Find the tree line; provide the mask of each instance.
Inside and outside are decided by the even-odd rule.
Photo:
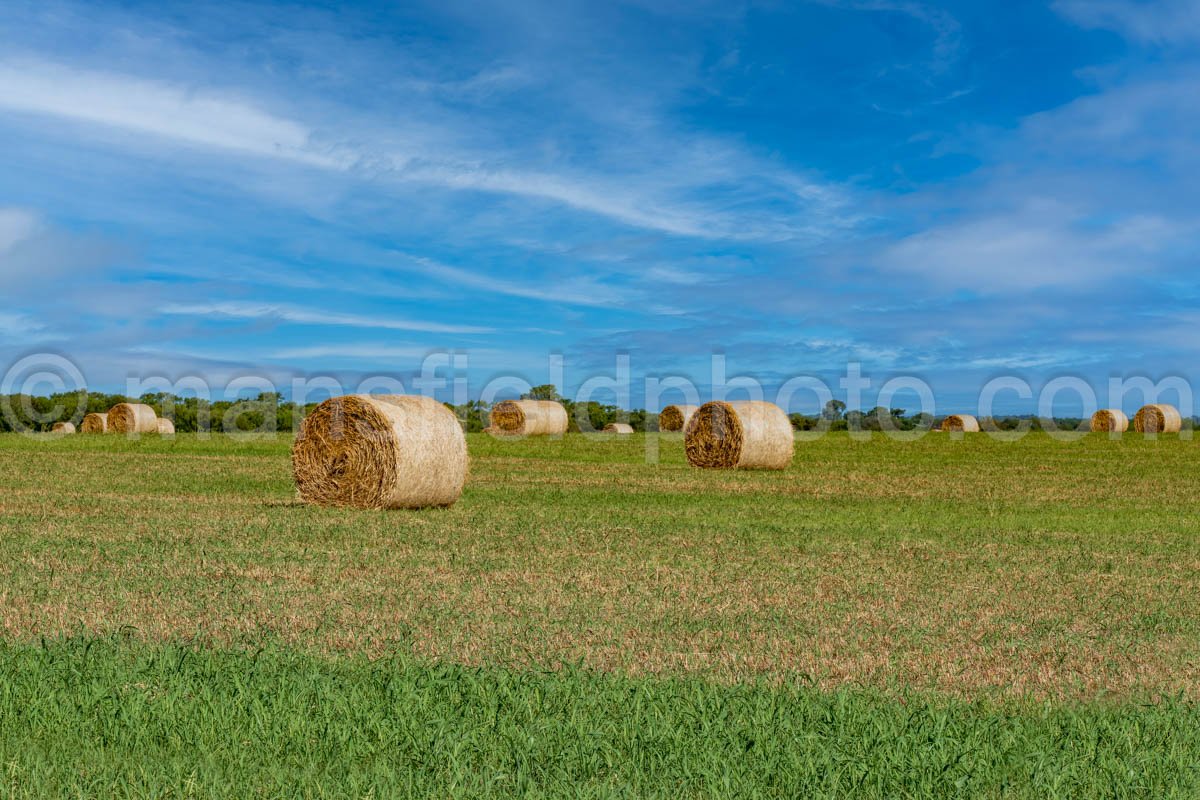
[[[159,416],[171,419],[177,432],[284,432],[298,429],[301,422],[319,403],[298,404],[284,399],[280,393],[263,393],[254,398],[214,401],[155,392],[135,398],[115,394],[82,391],[45,396],[0,395],[0,431],[49,431],[55,423],[71,421],[78,425],[85,413],[102,413],[121,402],[139,402],[152,407]],[[795,430],[920,431],[938,426],[942,418],[919,412],[909,413],[905,409],[877,407],[863,410],[848,410],[844,401],[830,400],[819,414],[791,413],[789,417]],[[554,385],[541,385],[524,394],[521,398],[560,401],[567,409],[570,432],[599,431],[612,422],[625,422],[636,431],[658,431],[658,414],[644,409],[625,410],[618,406],[591,401],[582,404],[561,396]],[[1026,415],[980,418],[983,430],[1012,431],[1028,427],[1033,430],[1077,430],[1085,420],[1071,417],[1047,419]],[[467,432],[479,432],[487,428],[490,406],[479,400],[458,405],[446,404],[457,415]],[[1184,425],[1190,428],[1195,419],[1187,419]]]

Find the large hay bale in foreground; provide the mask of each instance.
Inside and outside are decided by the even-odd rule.
[[[120,403],[111,408],[107,415],[108,429],[114,433],[158,433],[157,415],[149,405],[134,403]]]
[[[565,407],[560,403],[554,401],[532,400],[509,400],[495,404],[490,412],[489,419],[492,428],[496,428],[498,433],[505,435],[554,435],[566,433],[568,426],[568,417]]]
[[[773,403],[758,401],[727,402],[713,401],[703,405],[691,416],[685,431],[685,450],[688,461],[694,466],[704,468],[736,468],[785,469],[793,458],[794,436],[792,425],[785,412]]]
[[[1174,406],[1167,404],[1148,404],[1139,409],[1134,418],[1134,428],[1137,433],[1179,433],[1182,428],[1182,418],[1180,412]]]
[[[633,434],[634,430],[631,425],[624,423],[610,423],[603,428],[603,433],[628,434]]]
[[[70,422],[57,422],[52,427],[52,433],[63,434],[72,434],[76,433],[76,428],[74,424]]]
[[[108,413],[89,413],[83,418],[80,428],[81,432],[87,434],[102,434],[108,432]]]
[[[453,412],[431,397],[395,395],[352,395],[328,399],[305,418],[293,448],[293,473],[302,500],[319,505],[371,508],[415,508],[452,505],[461,495],[468,471],[468,452],[461,425]]]
[[[175,427],[172,420],[164,418],[158,418],[157,423],[158,428],[157,432],[162,435],[174,435],[176,432]]]
[[[947,416],[942,423],[942,431],[947,432],[979,432],[981,429],[977,418],[971,415],[964,414]]]
[[[1128,431],[1130,424],[1129,419],[1125,413],[1118,409],[1102,409],[1095,412],[1091,417],[1090,430],[1094,432],[1122,433]]]
[[[683,431],[692,415],[698,410],[699,406],[683,404],[674,404],[663,407],[658,418],[660,431],[669,432]]]

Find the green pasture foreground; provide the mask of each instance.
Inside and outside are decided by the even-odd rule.
[[[0,742],[5,796],[18,797],[845,797],[1017,797],[1021,798],[1194,797],[1200,790],[1200,711],[1193,705],[1166,701],[1155,705],[997,704],[882,695],[862,690],[823,691],[799,685],[722,685],[686,678],[631,678],[572,669],[553,672],[430,665],[403,654],[372,661],[362,657],[316,658],[271,644],[252,650],[212,649],[101,638],[82,638],[0,647]]]
[[[290,477],[289,439],[0,436],[0,796],[771,796],[1200,797],[1200,566],[1200,441],[1094,436],[1066,444],[1037,433],[1009,443],[982,434],[860,441],[833,434],[797,445],[794,466],[783,472],[699,471],[686,465],[679,437],[607,436],[515,441],[471,435],[471,479],[453,508],[415,512],[320,509],[298,504]]]

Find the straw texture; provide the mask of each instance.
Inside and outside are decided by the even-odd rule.
[[[1113,432],[1122,433],[1128,431],[1130,426],[1130,420],[1124,412],[1118,409],[1102,409],[1095,412],[1091,417],[1090,430],[1094,432]]]
[[[461,496],[468,472],[468,453],[462,429],[454,413],[431,397],[388,395],[352,395],[328,399],[305,418],[293,448],[293,473],[301,498],[311,504],[368,508],[416,508],[451,505]]]
[[[977,418],[971,415],[963,414],[959,415],[951,415],[945,418],[942,424],[942,430],[946,432],[979,432],[981,429]]]
[[[685,433],[685,452],[690,465],[703,468],[732,468],[785,469],[793,458],[794,438],[792,426],[785,412],[775,404],[758,401],[733,402],[713,401],[703,405],[690,417]]]
[[[158,433],[157,415],[149,405],[132,403],[121,403],[111,408],[107,415],[108,429],[114,433]]]
[[[490,427],[497,429],[498,433],[505,435],[553,435],[566,433],[568,426],[568,419],[565,407],[560,403],[553,401],[531,400],[509,400],[495,404],[489,414]]]
[[[62,434],[72,434],[76,433],[76,428],[74,424],[70,422],[57,422],[52,427],[52,432]]]
[[[82,433],[91,434],[102,434],[108,432],[108,413],[88,413],[83,419],[81,423],[80,429]]]
[[[164,435],[174,435],[176,431],[172,420],[164,418],[158,418],[157,423],[158,428],[157,433]]]
[[[1182,418],[1180,412],[1174,406],[1166,404],[1148,404],[1139,409],[1134,419],[1134,427],[1137,433],[1179,433],[1182,428]]]
[[[610,423],[604,427],[603,431],[604,433],[627,434],[631,434],[635,432],[631,425],[624,423]]]
[[[690,417],[696,412],[699,407],[694,405],[675,404],[666,406],[662,409],[659,415],[659,430],[666,432],[675,432],[684,430]]]

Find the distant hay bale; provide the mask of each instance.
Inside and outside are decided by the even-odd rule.
[[[685,450],[688,462],[696,467],[713,468],[785,469],[793,458],[794,436],[792,425],[785,412],[773,403],[758,401],[727,402],[715,401],[702,405],[691,416],[685,430]]]
[[[175,427],[172,420],[164,418],[158,418],[157,423],[158,428],[157,432],[162,435],[174,435],[176,432]]]
[[[74,424],[70,422],[57,422],[52,427],[52,432],[59,434],[72,434],[76,433],[76,428]]]
[[[560,402],[537,400],[501,401],[493,406],[489,415],[490,427],[495,428],[501,435],[554,435],[566,433],[568,426],[568,419],[565,407]]]
[[[1092,432],[1111,432],[1122,433],[1128,431],[1130,424],[1129,419],[1125,413],[1118,409],[1102,409],[1095,412],[1091,417],[1090,428]]]
[[[979,432],[981,429],[977,418],[971,415],[963,414],[946,416],[942,424],[942,431],[949,432]]]
[[[108,413],[89,413],[83,418],[80,428],[81,432],[87,434],[102,434],[108,432]]]
[[[135,403],[120,403],[111,408],[107,415],[108,429],[114,433],[158,433],[157,415],[149,405]]]
[[[1148,404],[1139,409],[1134,418],[1134,428],[1137,433],[1179,433],[1182,428],[1182,418],[1180,412],[1174,406],[1167,404]]]
[[[664,407],[659,414],[659,430],[666,432],[675,432],[684,430],[690,417],[698,410],[699,406],[683,404],[672,404]]]
[[[603,428],[603,433],[626,434],[631,434],[635,432],[631,425],[624,423],[610,423]]]
[[[461,496],[468,472],[468,452],[462,428],[454,413],[431,397],[395,395],[351,395],[328,399],[305,418],[293,448],[293,473],[302,500],[317,505],[368,508],[416,508],[451,505]]]

